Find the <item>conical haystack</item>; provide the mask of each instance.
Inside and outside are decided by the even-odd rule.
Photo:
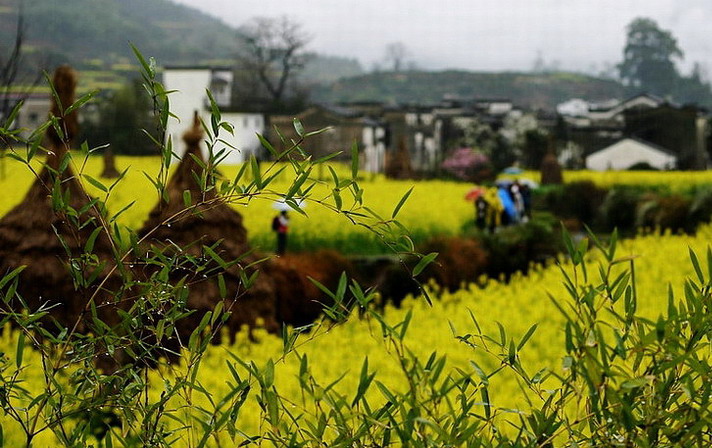
[[[70,260],[82,270],[85,278],[91,275],[91,268],[81,266],[80,256],[83,252],[87,241],[100,224],[100,217],[94,208],[88,206],[91,200],[69,166],[58,172],[77,131],[76,111],[62,118],[58,103],[53,102],[51,111],[54,116],[59,117],[59,126],[63,135],[58,134],[52,126],[48,129],[46,137],[49,152],[44,166],[23,200],[0,220],[0,271],[3,275],[20,266],[27,266],[21,274],[17,290],[27,303],[31,311],[35,311],[41,306],[51,306],[50,315],[57,319],[62,325],[72,327],[85,310],[88,300],[95,292],[97,284],[114,264],[111,241],[103,229],[97,236],[92,251],[104,265],[97,281],[88,287],[76,287],[69,270]],[[74,70],[67,66],[61,66],[55,72],[53,82],[64,111],[73,102],[77,78]],[[116,319],[106,303],[111,301],[111,294],[104,292],[97,295],[96,304],[102,318],[111,325]],[[78,212],[84,210],[80,216],[81,228],[67,216],[62,208],[56,211],[52,197],[61,196],[65,198],[72,209]],[[108,282],[107,286],[117,287],[121,281],[114,277],[114,281]],[[78,328],[81,332],[85,328],[81,320]],[[18,310],[19,304],[13,300],[13,307]]]
[[[548,151],[542,161],[540,169],[541,175],[541,185],[562,184],[563,182],[562,169],[553,151]]]
[[[344,256],[333,250],[321,250],[315,253],[305,254],[288,254],[274,259],[265,265],[264,271],[274,282],[277,295],[277,321],[296,326],[302,326],[313,322],[321,315],[324,307],[334,306],[334,301],[308,279],[312,278],[334,292],[337,288],[343,272],[350,278],[355,275],[355,268]]]
[[[204,161],[199,146],[203,136],[203,131],[196,114],[193,128],[184,134],[184,140],[187,146],[186,152],[167,185],[168,203],[162,202],[153,209],[139,234],[143,237],[149,234],[148,243],[165,251],[175,251],[178,246],[191,255],[211,259],[202,247],[220,244],[214,249],[226,263],[236,259],[251,251],[241,215],[224,202],[213,190],[203,193],[197,181],[204,170],[195,160]],[[232,266],[222,273],[227,291],[225,298],[221,297],[219,285],[216,278],[205,278],[200,274],[183,269],[172,273],[173,280],[185,278],[190,290],[186,307],[196,311],[189,317],[178,322],[178,333],[182,339],[191,333],[206,311],[211,310],[223,299],[225,308],[233,312],[227,324],[232,334],[244,325],[252,327],[260,323],[269,331],[276,331],[278,327],[275,317],[275,295],[273,283],[263,275],[259,275],[254,285],[247,292],[239,279],[242,268],[258,258],[254,255],[248,255],[238,264]],[[188,190],[194,206],[186,208],[185,197]],[[217,263],[212,262],[211,267],[218,267]]]
[[[402,135],[399,140],[397,149],[394,153],[387,156],[386,161],[385,173],[388,178],[399,179],[407,179],[412,178],[413,174],[410,153],[408,149],[406,137]]]

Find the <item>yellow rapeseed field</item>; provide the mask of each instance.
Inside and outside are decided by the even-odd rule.
[[[473,214],[472,204],[464,200],[464,195],[472,186],[463,183],[440,181],[419,182],[388,180],[379,175],[375,176],[365,173],[360,183],[365,192],[364,203],[387,219],[401,198],[412,185],[414,190],[405,206],[401,209],[398,218],[409,229],[416,239],[422,240],[432,234],[457,234],[463,225]],[[316,204],[307,203],[305,209],[307,217],[291,212],[290,247],[296,250],[326,248],[335,248],[347,253],[365,251],[383,251],[374,238],[366,229],[354,227],[344,218]],[[118,220],[120,224],[136,230],[141,227],[149,212],[157,203],[158,197],[155,189],[144,173],[154,177],[158,174],[160,165],[158,157],[116,157],[119,170],[129,169],[125,177],[113,190],[107,202],[109,212],[117,212],[134,201],[133,206],[123,213]],[[270,226],[271,218],[278,212],[273,208],[274,196],[253,199],[249,204],[239,200],[231,205],[242,214],[249,238],[256,247],[268,252],[273,250],[274,240]],[[6,176],[0,179],[0,187],[5,193],[0,201],[0,217],[21,201],[32,180],[32,175],[26,167],[11,159],[6,159]],[[107,186],[111,184],[112,180],[100,179],[103,160],[99,157],[89,157],[83,172],[102,181]],[[331,177],[325,169],[320,177],[326,182],[314,189],[314,199],[329,196]],[[289,185],[290,173],[288,168],[270,186],[271,190],[284,193]],[[224,166],[220,171],[227,179],[233,179],[239,170],[238,166]],[[103,199],[104,195],[99,189],[85,182],[89,193]],[[77,154],[74,165],[80,169],[84,161]],[[345,193],[344,204],[348,206],[348,197]]]
[[[401,322],[409,311],[413,316],[405,341],[410,350],[424,360],[433,352],[447,356],[447,372],[458,368],[474,374],[470,360],[475,360],[486,369],[497,367],[494,359],[459,342],[453,335],[475,332],[470,313],[475,316],[486,333],[496,334],[498,321],[506,328],[508,336],[518,339],[535,323],[539,327],[520,356],[530,374],[543,367],[560,373],[564,353],[562,319],[547,295],[565,301],[566,294],[558,266],[535,268],[527,277],[516,276],[507,284],[489,280],[484,286],[466,285],[452,293],[434,290],[432,307],[419,297],[407,299],[400,308],[387,307],[383,313],[390,324]],[[344,376],[336,388],[351,398],[357,386],[360,368],[366,356],[377,380],[395,389],[403,388],[407,382],[391,346],[383,342],[379,323],[354,314],[346,323],[333,327],[326,325],[303,337],[293,352],[282,358],[282,340],[278,337],[257,332],[253,341],[243,334],[233,343],[210,347],[196,380],[217,397],[227,394],[230,378],[226,363],[232,360],[231,354],[264,367],[269,360],[275,361],[275,385],[280,393],[294,402],[294,412],[308,414],[313,405],[300,394],[298,355],[307,355],[313,375],[324,385]],[[643,236],[622,243],[619,255],[637,255],[636,266],[640,313],[653,319],[667,307],[667,288],[670,283],[679,296],[683,280],[693,272],[688,259],[688,246],[702,254],[712,237],[712,227],[703,227],[696,236],[662,235]],[[447,182],[419,182],[398,218],[413,231],[456,233],[471,214],[471,205],[462,199],[469,185]],[[142,170],[154,175],[158,169],[157,159],[120,157],[118,161],[119,168],[132,167],[125,181],[117,187],[107,206],[114,212],[134,200],[137,204],[120,218],[122,225],[137,229],[157,200]],[[346,221],[319,206],[308,206],[309,219],[294,215],[295,236],[315,234],[337,239],[354,231]],[[377,177],[363,180],[368,205],[387,215],[413,182],[390,181]],[[253,239],[268,244],[269,220],[274,212],[271,202],[264,200],[244,205],[236,204]],[[0,183],[5,194],[0,204],[0,216],[20,201],[31,180],[30,176],[8,161],[7,175]],[[492,381],[490,392],[495,407],[527,409],[514,379],[505,375]],[[24,387],[34,390],[42,387],[43,381],[39,356],[29,349],[25,355],[26,368],[20,375]],[[260,409],[251,397],[240,414],[240,425],[247,434],[260,433]],[[701,173],[659,173],[656,182],[682,186],[691,182],[712,182],[712,175]],[[150,372],[153,391],[157,398],[165,385],[186,364],[177,364],[172,367]],[[613,180],[585,173],[567,174],[567,180],[587,175],[604,185],[615,183],[635,183],[632,178],[643,181],[650,173],[626,173]],[[6,446],[16,446],[23,438],[14,421],[5,416],[0,418],[4,430]],[[6,328],[0,340],[0,352],[14,353],[18,335]],[[91,158],[85,172],[98,178],[101,161]],[[53,436],[47,431],[35,441],[36,446],[53,446]],[[374,387],[370,392],[375,403],[384,399]],[[229,178],[237,168],[225,167],[223,174]],[[194,405],[208,404],[204,398],[194,396]],[[232,446],[228,434],[222,434],[224,446]],[[182,440],[175,446],[191,446],[187,440]],[[185,404],[175,400],[171,405],[177,408]],[[248,379],[249,373],[240,368],[241,375]],[[91,193],[99,195],[99,191],[90,186]]]
[[[709,187],[712,183],[712,171],[672,171],[668,172],[646,171],[597,171],[580,170],[576,171],[564,171],[563,176],[564,182],[571,182],[589,180],[601,187],[608,188],[618,185],[649,187],[653,186],[669,188],[671,192],[676,193],[700,187]],[[527,171],[522,176],[536,181],[540,181],[540,173],[535,171]]]
[[[483,287],[468,285],[453,293],[434,290],[435,299],[431,307],[421,298],[410,298],[399,309],[388,307],[385,311],[386,320],[392,324],[402,321],[408,311],[414,314],[404,342],[422,360],[434,352],[447,356],[446,373],[458,368],[475,374],[469,360],[474,360],[489,371],[499,363],[483,352],[471,349],[455,339],[452,331],[460,335],[476,331],[469,312],[477,318],[485,333],[497,334],[496,322],[501,322],[507,331],[508,337],[517,340],[534,324],[538,324],[538,329],[521,354],[522,363],[531,374],[542,368],[561,373],[561,360],[564,355],[562,319],[547,295],[563,301],[567,298],[558,266],[535,269],[528,277],[515,277],[507,284],[491,280]],[[227,394],[230,376],[225,364],[232,361],[230,353],[247,362],[253,361],[259,366],[265,366],[269,360],[275,361],[275,385],[281,394],[295,403],[293,411],[309,413],[314,404],[300,394],[298,354],[308,356],[312,373],[321,384],[325,385],[345,375],[336,388],[350,398],[357,387],[360,367],[367,356],[377,380],[396,390],[406,387],[407,381],[391,345],[384,343],[378,322],[353,315],[347,323],[331,328],[325,326],[304,338],[295,351],[282,358],[282,342],[279,337],[258,332],[254,342],[242,334],[235,343],[210,347],[201,367],[198,382],[218,398]],[[712,227],[704,227],[697,236],[642,236],[622,244],[618,255],[637,255],[636,266],[640,314],[652,318],[663,312],[667,304],[667,286],[671,285],[679,298],[684,279],[694,273],[688,258],[688,246],[702,254],[712,236]],[[513,378],[504,374],[491,380],[490,393],[493,404],[498,407],[526,410],[527,406]],[[240,414],[240,426],[248,434],[260,433],[260,408],[252,397]],[[41,388],[42,379],[38,356],[30,351],[25,356],[26,364],[32,366],[22,373],[26,388]],[[159,396],[165,384],[184,368],[185,363],[150,373],[154,396]],[[6,329],[0,344],[0,351],[14,353],[17,335]],[[0,419],[5,429],[7,444],[21,437],[11,420],[6,417]],[[194,395],[192,406],[208,405],[206,398]],[[375,388],[369,392],[374,403],[385,400]],[[51,445],[51,437],[48,433],[36,443]],[[177,408],[186,404],[175,399],[171,404]],[[228,434],[223,434],[223,443],[231,444]],[[238,368],[245,379],[250,377],[244,369]],[[190,446],[187,440],[183,440],[185,446]]]

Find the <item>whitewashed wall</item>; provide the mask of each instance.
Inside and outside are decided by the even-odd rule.
[[[637,163],[645,162],[654,167],[661,170],[673,169],[676,165],[677,157],[633,139],[624,139],[608,147],[594,153],[586,158],[586,168],[592,170],[598,171],[613,170],[624,170]]]
[[[209,127],[211,118],[206,91],[210,86],[214,71],[208,68],[169,68],[164,71],[163,78],[164,87],[168,90],[175,90],[169,97],[171,112],[177,116],[179,121],[173,118],[169,119],[167,131],[173,142],[173,151],[180,156],[185,152],[185,146],[182,140],[182,134],[192,126],[192,119],[194,111],[198,111],[201,118]],[[249,158],[249,155],[259,150],[260,146],[256,133],[265,134],[265,117],[258,113],[236,112],[222,112],[222,120],[231,124],[234,130],[233,136],[222,128],[218,135],[219,140],[213,147],[215,154],[222,148],[227,148],[227,154],[222,163],[229,164],[238,164]],[[208,158],[208,149],[204,143],[201,147],[204,156]],[[224,95],[218,95],[215,100],[224,104]],[[226,75],[220,71],[221,76]]]

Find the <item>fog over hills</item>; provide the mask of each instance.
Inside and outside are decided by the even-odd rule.
[[[712,71],[712,45],[708,39],[709,25],[712,21],[712,3],[708,0],[474,0],[310,0],[306,2],[274,0],[175,0],[219,17],[229,25],[238,26],[255,16],[287,15],[299,23],[312,35],[311,48],[316,52],[357,57],[368,70],[375,64],[383,64],[384,47],[390,42],[403,42],[409,49],[410,57],[419,67],[432,70],[461,69],[476,71],[529,71],[539,59],[552,69],[598,74],[609,70],[622,59],[626,27],[635,17],[649,17],[676,36],[686,55],[680,66],[682,72],[688,73],[696,61]]]

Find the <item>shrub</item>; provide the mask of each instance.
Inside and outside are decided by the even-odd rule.
[[[487,275],[494,278],[498,278],[503,275],[508,276],[518,272],[526,273],[532,263],[541,263],[556,256],[562,248],[558,237],[557,224],[551,215],[544,213],[535,213],[532,220],[527,223],[503,227],[493,234],[480,234],[488,256],[488,262],[486,270]]]
[[[595,222],[602,204],[607,193],[605,189],[599,187],[591,181],[587,180],[582,180],[568,183],[547,189],[542,200],[544,208],[551,213],[560,218],[571,221],[573,226],[577,230],[581,229],[581,224],[592,226]],[[574,223],[578,220],[578,224]]]
[[[452,291],[460,288],[465,283],[474,283],[481,275],[485,274],[488,255],[479,242],[473,239],[458,237],[436,237],[427,242],[419,249],[424,253],[438,253],[437,261],[429,266],[423,273],[422,280],[433,280],[439,285]]]
[[[327,289],[332,291],[337,289],[342,275],[347,275],[351,278],[355,273],[354,267],[344,256],[333,250],[323,250],[313,253],[287,254],[271,261],[275,266],[271,268],[267,267],[266,272],[277,270],[281,273],[281,280],[274,282],[277,289],[278,321],[284,323],[296,326],[303,326],[313,323],[321,314],[324,308],[334,306],[334,300],[313,282],[316,281]]]
[[[457,179],[476,183],[480,183],[494,179],[494,173],[491,162],[487,156],[470,148],[460,148],[453,151],[451,155],[444,160],[442,164],[442,169],[452,175]]]
[[[659,208],[656,220],[656,226],[662,229],[668,229],[674,232],[691,232],[694,228],[688,219],[691,201],[679,195],[672,195],[664,197],[659,200]]]
[[[690,225],[696,227],[701,224],[709,222],[712,218],[712,188],[701,188],[695,193],[690,206],[688,220]]]
[[[654,167],[647,162],[642,161],[644,162],[637,162],[627,168],[627,170],[634,171],[659,171],[659,169]]]
[[[642,193],[639,189],[619,186],[612,189],[607,194],[603,203],[600,208],[601,212],[599,220],[603,230],[610,231],[616,228],[623,232],[633,233],[636,222],[636,212]]]

